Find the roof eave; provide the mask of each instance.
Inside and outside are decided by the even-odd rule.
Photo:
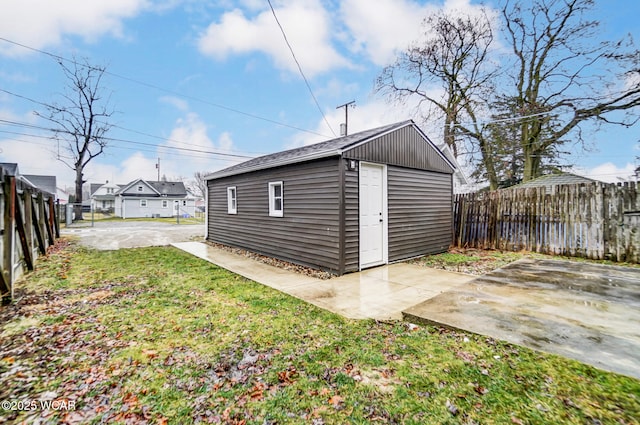
[[[293,158],[289,158],[257,165],[250,167],[232,170],[225,172],[223,170],[209,174],[204,177],[205,180],[212,180],[261,170],[274,168],[287,165],[304,162],[336,156],[341,156],[343,151],[341,148],[337,150],[334,150],[319,152],[303,156],[298,156]]]

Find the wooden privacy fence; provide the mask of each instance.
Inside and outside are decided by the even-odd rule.
[[[619,185],[600,183],[556,186],[549,190],[544,187],[505,189],[497,191],[456,195],[454,199],[454,246],[487,249],[514,250],[526,250],[550,254],[640,263],[640,205],[639,186],[634,183]]]
[[[60,236],[58,219],[53,195],[33,187],[18,177],[6,175],[0,171],[1,180],[0,189],[0,209],[4,214],[0,229],[1,233],[0,243],[2,254],[2,260],[0,264],[0,294],[3,304],[10,302],[13,297],[14,282],[25,270],[33,270],[37,257],[46,253],[47,248]]]

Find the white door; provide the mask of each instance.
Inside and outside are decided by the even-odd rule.
[[[364,268],[387,263],[387,227],[386,188],[385,167],[382,165],[368,164],[360,162],[359,179],[359,240],[360,268]]]

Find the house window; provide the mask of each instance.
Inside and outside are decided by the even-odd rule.
[[[140,202],[140,207],[147,207],[147,200],[145,199],[141,199]]]
[[[162,208],[168,208],[168,201],[166,200],[162,200]]]
[[[227,187],[227,198],[228,214],[237,214],[237,204],[236,191],[236,187]]]
[[[137,190],[138,192],[142,192],[143,191],[143,187],[144,186],[141,185],[137,186]]]
[[[185,208],[187,206],[187,202],[188,201],[184,200],[183,199],[182,204]]]
[[[283,184],[280,180],[280,182],[269,182],[269,216],[282,217],[283,215]]]

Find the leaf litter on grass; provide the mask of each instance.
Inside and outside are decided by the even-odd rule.
[[[410,326],[401,322],[354,321],[341,318],[232,274],[171,248],[150,248],[104,252],[84,250],[67,243],[21,283],[19,301],[0,311],[0,398],[17,400],[44,397],[75,402],[75,411],[0,412],[0,422],[55,423],[149,423],[300,424],[385,423],[487,423],[503,417],[506,423],[632,423],[639,414],[639,381],[600,371],[574,362],[475,335],[426,326]]]

